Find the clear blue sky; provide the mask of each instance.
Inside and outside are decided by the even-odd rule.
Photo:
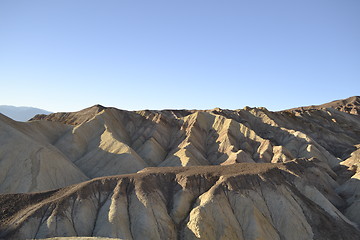
[[[221,0],[30,0],[0,0],[0,79],[1,85],[0,104],[38,107],[52,111],[74,111],[97,104],[131,110],[138,109],[188,108],[209,109],[216,107],[235,109],[247,106],[264,106],[271,110],[277,110],[304,105],[319,104],[333,100],[360,94],[360,0]]]

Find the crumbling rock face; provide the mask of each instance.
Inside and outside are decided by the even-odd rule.
[[[75,236],[109,237],[123,239],[330,239],[358,239],[359,233],[355,226],[335,208],[322,191],[317,189],[307,177],[314,174],[311,169],[318,169],[321,179],[331,178],[331,170],[324,169],[315,162],[303,159],[282,164],[263,164],[246,163],[223,166],[155,168],[145,169],[136,174],[100,178],[54,191],[29,194],[10,194],[0,195],[0,209],[2,213],[0,223],[1,238],[12,239],[40,238]]]

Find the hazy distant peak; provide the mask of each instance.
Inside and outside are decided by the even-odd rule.
[[[31,118],[38,114],[50,114],[51,112],[41,109],[38,108],[21,106],[21,107],[6,105],[0,105],[0,112],[8,117],[12,118],[13,120],[20,121],[27,121]]]

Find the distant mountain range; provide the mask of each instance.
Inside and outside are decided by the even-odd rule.
[[[51,112],[42,109],[31,107],[20,107],[5,105],[0,105],[0,113],[1,113],[17,121],[27,121],[31,118],[38,114],[50,114]]]

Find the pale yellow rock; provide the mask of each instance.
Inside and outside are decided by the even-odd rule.
[[[218,159],[222,162],[221,165],[225,165],[237,163],[255,163],[255,162],[251,157],[249,154],[242,150],[240,150],[236,152],[230,152],[228,156],[224,155],[223,154],[223,158],[227,160],[223,161],[220,159],[222,158]]]
[[[279,186],[275,191],[268,188],[262,188],[261,190],[267,206],[271,214],[271,218],[274,226],[280,234],[280,238],[289,239],[299,240],[301,239],[305,240],[309,239],[313,239],[314,235],[312,231],[312,228],[307,221],[296,198],[287,188],[283,186]]]
[[[245,190],[240,193],[234,192],[230,192],[229,196],[229,200],[233,209],[234,209],[234,213],[243,230],[244,239],[251,240],[264,239],[273,239],[279,240],[280,238],[276,230],[272,224],[271,219],[271,215],[262,196],[255,191],[251,190]]]
[[[291,160],[294,159],[294,158],[290,152],[290,151],[285,148],[287,147],[281,146],[273,146],[273,157],[271,161],[273,163],[286,162]]]
[[[212,191],[210,191],[200,196],[197,205],[190,213],[188,222],[186,227],[184,231],[184,235],[186,239],[224,239],[244,239],[242,231],[240,226],[226,197],[223,192],[219,194],[213,195]]]

